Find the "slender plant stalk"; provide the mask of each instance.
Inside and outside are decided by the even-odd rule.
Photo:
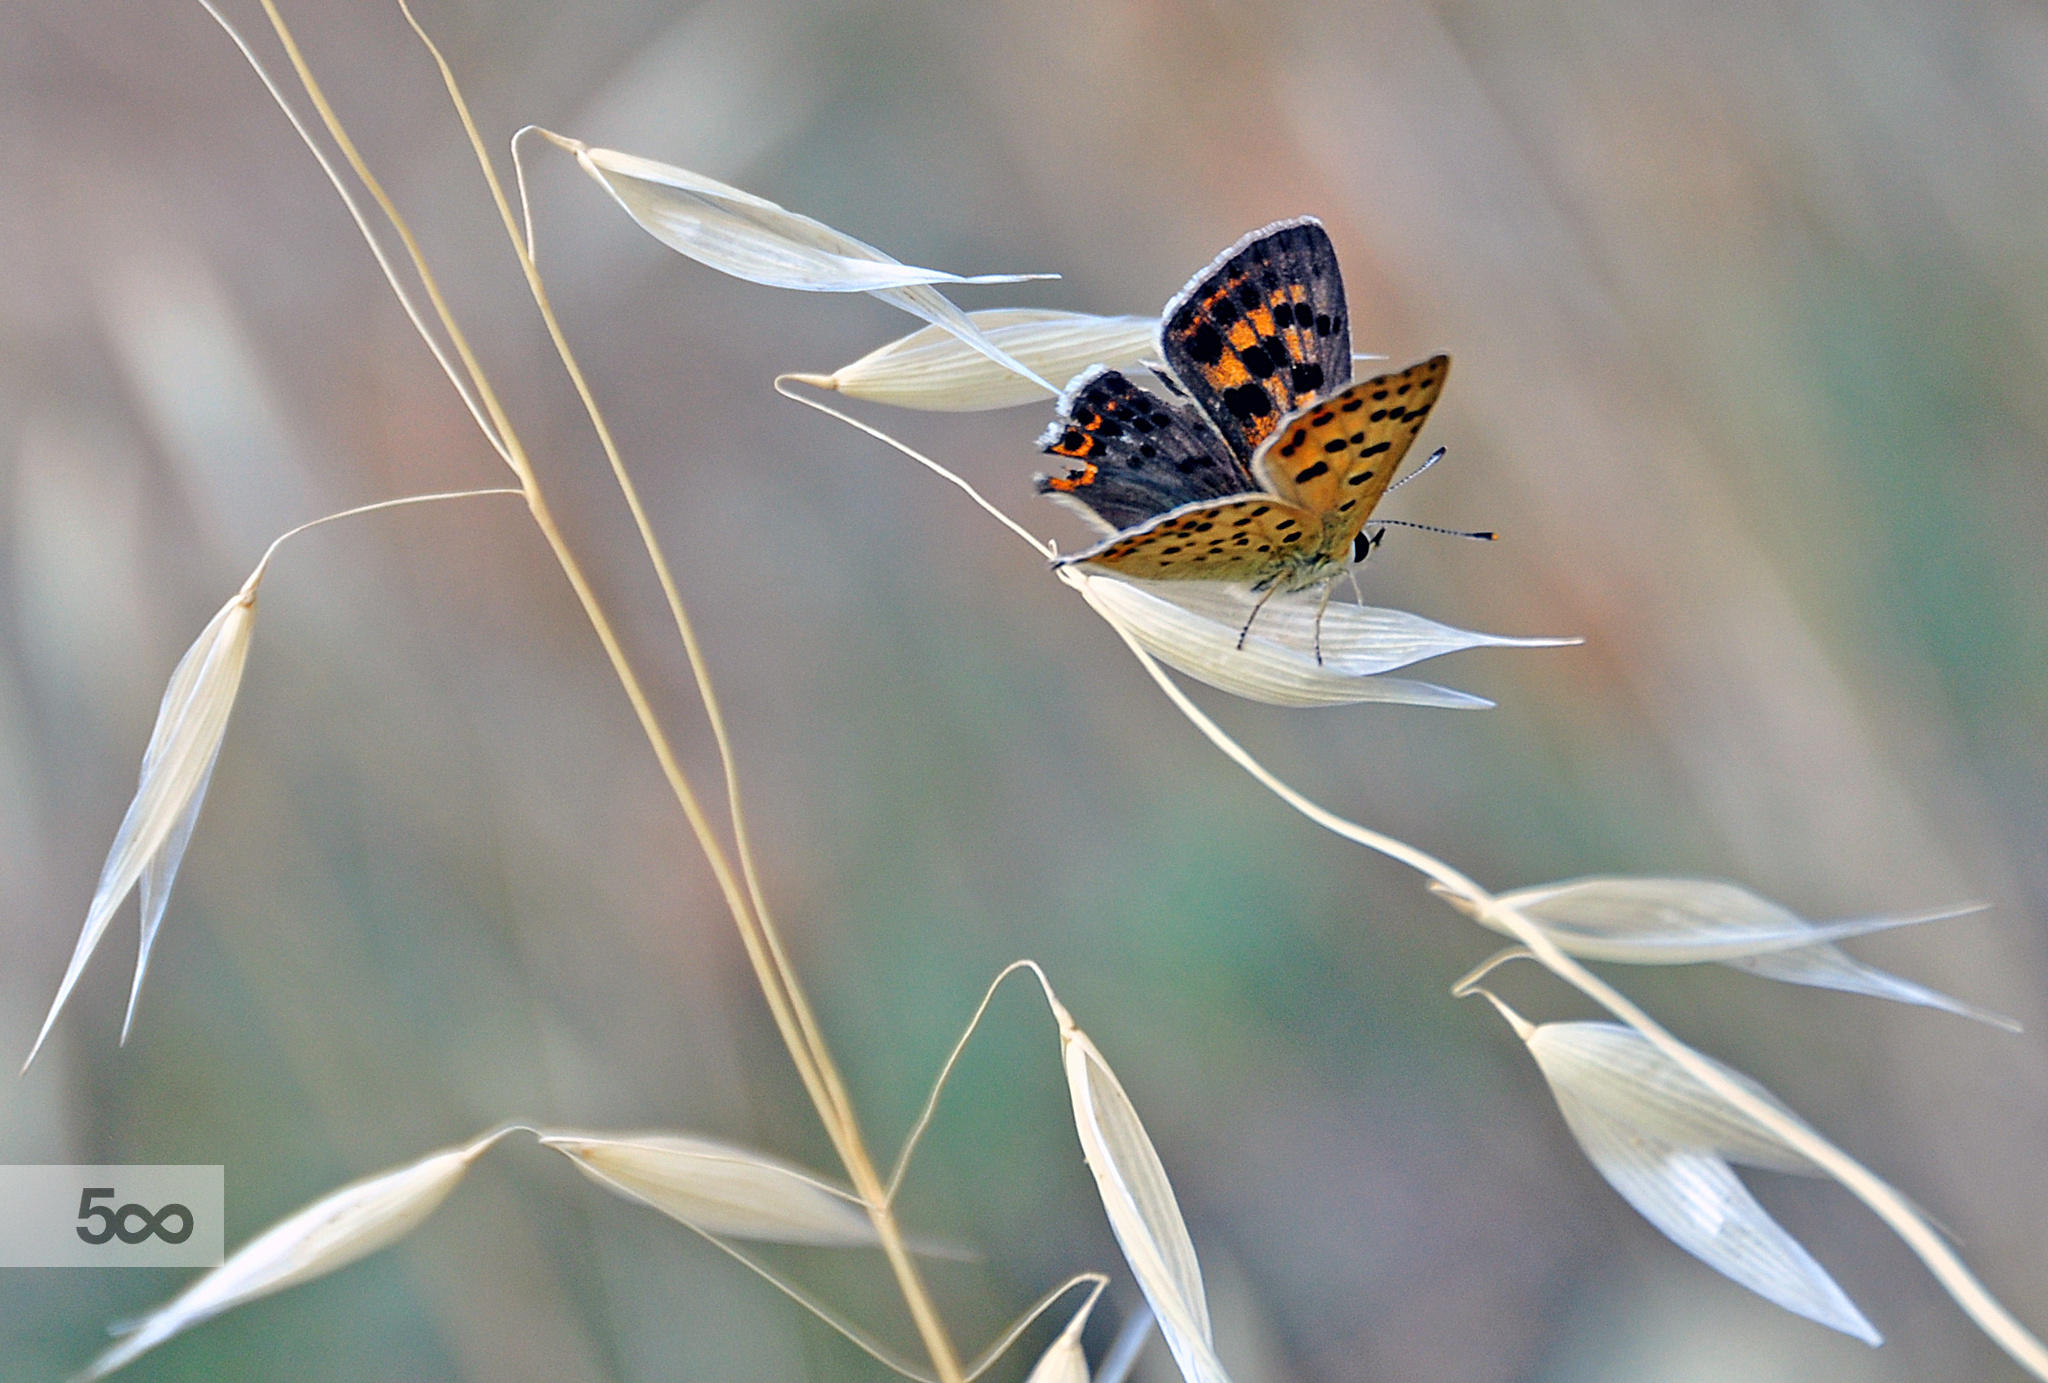
[[[451,70],[402,0],[399,5],[439,66],[547,328],[608,456],[677,623],[721,758],[741,867],[738,876],[652,705],[645,688],[583,568],[556,522],[517,433],[432,275],[415,236],[355,146],[321,89],[274,0],[260,0],[265,13],[327,132],[397,234],[490,424],[486,431],[518,478],[531,515],[575,593],[713,872],[790,1056],[868,1214],[941,1383],[964,1383],[960,1360],[901,1233],[883,1182],[858,1126],[849,1096],[764,902],[744,824],[730,742],[702,654],[668,565],[584,375],[576,363]]]
[[[999,972],[990,983],[962,1033],[942,1064],[928,1096],[904,1141],[888,1182],[887,1195],[893,1199],[906,1175],[912,1157],[935,1114],[937,1104],[954,1069],[982,1021],[998,990],[1009,976],[1021,970],[1029,970],[1035,974],[1049,1000],[1053,997],[1050,985],[1037,963],[1027,959],[1012,962]]]
[[[800,383],[815,386],[813,377],[796,374],[785,374],[775,378],[774,387],[783,397],[825,414],[896,449],[964,492],[975,504],[1006,527],[1043,558],[1058,557],[1059,549],[1055,543],[1037,537],[956,473],[902,443],[882,430],[807,394],[794,393],[793,386]]]
[[[220,12],[214,0],[197,1],[239,50],[332,185],[358,229],[403,310],[494,450],[509,464],[510,459],[463,375],[456,369],[440,339],[434,335],[412,295],[402,283],[382,241],[375,234],[354,192],[340,175],[326,149],[315,140],[296,108],[287,100],[242,33]]]
[[[273,0],[261,0],[262,7],[321,121],[403,245],[439,321],[450,336],[450,341],[491,422],[489,430],[504,446],[501,453],[531,495],[531,465],[510,436],[510,423],[472,350],[463,336],[411,229],[370,169],[327,99]]]
[[[402,496],[359,505],[304,522],[288,530],[274,539],[262,555],[246,585],[251,589],[263,578],[272,559],[285,542],[310,530],[330,523],[371,513],[429,503],[488,496],[524,496],[524,489],[498,487]],[[524,1125],[507,1125],[493,1133],[493,1137]]]
[[[1094,1383],[1125,1383],[1144,1345],[1148,1340],[1155,1322],[1149,1303],[1141,1300],[1124,1324],[1100,1363]]]
[[[1098,1272],[1084,1272],[1075,1275],[1046,1293],[994,1340],[977,1360],[967,1374],[970,1383],[994,1364],[1023,1333],[1034,1322],[1077,1285],[1089,1284],[1089,1295],[1077,1312],[1090,1310],[1109,1284],[1109,1277]]]
[[[850,1344],[894,1373],[914,1383],[937,1383],[933,1378],[869,1339],[813,1297],[797,1288],[727,1239],[684,1221],[684,1226],[768,1283],[843,1338]],[[972,1374],[963,1376],[963,1383],[971,1383]]]

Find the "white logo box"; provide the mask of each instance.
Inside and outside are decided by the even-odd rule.
[[[0,1267],[212,1267],[223,1261],[224,1175],[220,1165],[0,1164]]]

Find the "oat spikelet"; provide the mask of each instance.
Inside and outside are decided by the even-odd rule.
[[[34,1060],[119,906],[139,883],[141,892],[141,940],[122,1039],[126,1039],[158,926],[210,780],[245,667],[254,624],[259,569],[208,623],[172,672],[143,761],[138,788],[114,837],[75,949],[23,1069]]]
[[[498,1130],[462,1147],[440,1151],[401,1167],[354,1182],[317,1200],[266,1230],[166,1304],[137,1321],[84,1372],[82,1379],[100,1379],[183,1331],[242,1304],[335,1271],[401,1239],[437,1208],[479,1155],[510,1130]]]

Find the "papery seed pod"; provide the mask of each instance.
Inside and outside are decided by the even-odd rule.
[[[259,572],[211,619],[172,672],[142,764],[138,787],[111,844],[75,949],[23,1069],[34,1060],[119,906],[139,882],[142,887],[141,939],[123,1036],[128,1032],[161,917],[210,780],[245,667],[253,629]]]
[[[1166,1173],[1133,1105],[1098,1050],[1066,1012],[1055,1005],[1076,1132],[1116,1239],[1158,1321],[1160,1331],[1187,1383],[1227,1383],[1227,1376],[1215,1354],[1211,1323],[1198,1260]]]
[[[1012,283],[1057,276],[1024,274],[965,276],[903,264],[874,247],[776,203],[684,169],[632,155],[564,140],[579,162],[645,230],[667,246],[713,269],[763,285],[818,292],[866,292],[947,330],[1000,364],[1052,394],[1058,390],[987,339],[961,310],[932,285]]]
[[[1925,913],[1816,924],[1738,885],[1711,880],[1606,875],[1522,889],[1500,895],[1497,901],[1541,928],[1564,951],[1584,959],[1629,964],[1720,963],[1780,981],[1870,995],[1942,1010],[2018,1032],[2016,1021],[1964,1003],[1857,961],[1832,943],[1838,939],[1961,916],[1981,909],[1981,905],[1964,905]],[[1493,918],[1448,893],[1451,903],[1496,931],[1506,931]]]
[[[927,327],[883,346],[826,376],[801,375],[794,378],[862,400],[925,411],[983,411],[1041,402],[1049,396],[1029,380],[1002,366],[946,329]],[[1057,384],[1094,365],[1130,370],[1157,353],[1157,319],[1136,316],[1108,317],[1054,310],[1009,308],[968,312],[968,319],[989,341],[1044,378]]]
[[[1316,659],[1319,597],[1314,591],[1273,596],[1252,616],[1258,597],[1240,587],[1204,582],[1144,583],[1089,574],[1073,566],[1057,571],[1099,613],[1123,629],[1160,660],[1198,680],[1247,699],[1280,706],[1326,706],[1374,701],[1458,708],[1486,708],[1494,704],[1483,698],[1422,682],[1382,676],[1384,672],[1447,653],[1480,646],[1537,647],[1573,643],[1572,639],[1503,637],[1460,630],[1401,611],[1333,602],[1320,615],[1321,662]]]
[[[619,1135],[543,1130],[539,1141],[568,1157],[585,1175],[614,1192],[648,1204],[679,1221],[707,1233],[772,1242],[834,1246],[870,1245],[878,1241],[873,1224],[856,1195],[796,1166],[752,1150],[689,1135],[656,1133]]]
[[[479,1155],[504,1135],[500,1130],[463,1147],[441,1151],[404,1166],[350,1184],[315,1201],[263,1232],[167,1303],[128,1326],[119,1341],[92,1362],[82,1377],[101,1379],[179,1333],[239,1305],[333,1272],[403,1238],[439,1206]]]
[[[1529,1024],[1487,993],[1520,1035],[1540,1068],[1575,1139],[1602,1178],[1671,1241],[1730,1279],[1788,1310],[1876,1346],[1879,1333],[1811,1255],[1765,1212],[1735,1174],[1731,1162],[1810,1174],[1817,1170],[1807,1158],[1718,1095],[1629,1027],[1605,1022]],[[1722,1066],[1724,1073],[1788,1116],[1797,1119],[1756,1083]]]

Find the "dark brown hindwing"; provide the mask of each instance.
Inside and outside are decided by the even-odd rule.
[[[1233,246],[1168,304],[1161,326],[1161,347],[1167,365],[1223,436],[1236,459],[1245,466],[1282,419],[1316,397],[1340,391],[1351,380],[1351,348],[1343,286],[1333,246],[1318,220],[1304,218],[1269,226]]]
[[[1083,505],[1112,530],[1127,529],[1188,503],[1246,493],[1256,488],[1249,472],[1229,455],[1194,410],[1165,400],[1135,385],[1113,370],[1100,369],[1081,376],[1070,388],[1040,444],[1042,450],[1075,463],[1065,474],[1041,475],[1036,483],[1039,492],[1068,498]]]

